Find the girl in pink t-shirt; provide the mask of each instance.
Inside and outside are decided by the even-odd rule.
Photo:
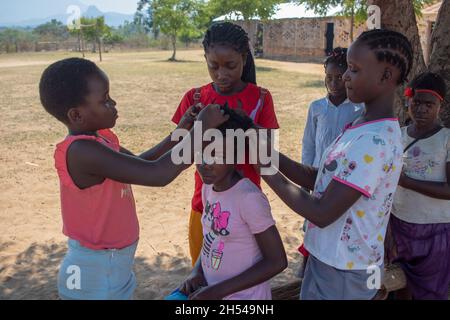
[[[271,290],[268,280],[288,267],[286,254],[276,226],[271,214],[271,209],[267,199],[260,189],[247,178],[243,178],[236,170],[234,164],[226,164],[226,158],[225,153],[218,150],[213,151],[212,158],[208,159],[205,148],[202,164],[196,166],[203,182],[202,199],[205,206],[202,214],[203,238],[203,245],[200,256],[187,280],[180,286],[179,290],[191,299],[204,300],[204,299],[263,300],[271,299]],[[219,128],[224,137],[227,129],[247,129],[252,125],[251,120],[229,109],[225,112],[230,114],[230,119]]]
[[[109,79],[94,63],[84,59],[70,58],[52,64],[44,71],[40,83],[40,97],[44,109],[68,127],[69,134],[55,149],[55,164],[60,181],[61,205],[63,224],[63,232],[69,239],[69,250],[61,266],[58,279],[58,289],[61,299],[131,299],[136,285],[132,269],[135,251],[139,235],[139,227],[132,190],[130,184],[150,186],[164,186],[176,178],[189,164],[173,164],[170,151],[158,158],[162,144],[175,146],[176,142],[171,142],[170,135],[160,144],[139,156],[134,155],[120,145],[117,136],[109,129],[115,126],[118,115],[115,102],[109,95]],[[222,114],[217,106],[210,106],[203,109],[197,117],[203,124],[203,129],[214,127],[224,122],[227,117]],[[190,129],[196,114],[193,106],[179,124],[179,128]],[[189,139],[180,141],[180,147],[188,147]]]

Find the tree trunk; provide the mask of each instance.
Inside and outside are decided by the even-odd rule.
[[[81,54],[82,50],[82,44],[81,37],[81,33],[82,32],[78,33],[78,43],[79,51]]]
[[[102,61],[102,39],[100,38],[98,38],[98,43],[99,57],[101,63]]]
[[[80,30],[80,41],[81,41],[80,43],[82,55],[83,58],[85,58],[85,45],[83,33],[83,28],[81,25]]]
[[[170,57],[169,61],[176,61],[176,35],[173,35],[172,38],[173,53],[171,59]]]
[[[449,95],[450,83],[450,38],[448,34],[450,27],[450,0],[444,0],[440,9],[432,36],[431,45],[431,55],[429,69],[433,72],[440,74],[445,80],[447,87],[447,97],[443,104],[441,115],[441,119],[446,127],[450,127],[450,99]]]
[[[351,18],[350,35],[350,41],[353,42],[354,40],[354,27],[355,15],[355,11],[354,13],[355,6],[353,2],[353,4],[351,14]]]
[[[411,41],[414,52],[413,65],[411,72],[408,79],[412,79],[417,74],[424,71],[426,67],[422,50],[416,18],[412,1],[410,0],[398,0],[394,1],[390,0],[367,0],[368,5],[376,5],[380,7],[381,11],[381,24],[382,28],[400,32],[406,36]],[[402,86],[398,89],[395,104],[395,110],[396,114],[399,118],[401,124],[403,124],[407,118],[406,108],[404,107],[405,101],[403,96],[404,86]]]

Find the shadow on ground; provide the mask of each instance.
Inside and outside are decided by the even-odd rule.
[[[2,253],[5,247],[10,247],[11,243],[0,243],[0,300],[7,299],[13,300],[22,299],[58,299],[57,286],[57,275],[60,264],[66,252],[66,242],[48,244],[44,243],[34,243],[18,255],[13,263],[7,263],[7,258]],[[191,268],[190,259],[184,256],[170,256],[161,252],[150,264],[148,259],[138,256],[135,260],[135,269],[138,285],[135,294],[135,299],[161,299],[180,284],[190,272]]]

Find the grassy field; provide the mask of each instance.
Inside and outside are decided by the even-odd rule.
[[[0,154],[2,165],[0,171],[1,194],[0,201],[0,299],[57,299],[56,277],[59,264],[65,252],[65,239],[61,232],[58,179],[53,165],[54,146],[66,136],[65,127],[47,114],[40,105],[38,93],[38,82],[43,69],[53,61],[71,56],[77,56],[77,53],[35,53],[29,54],[0,55]],[[210,81],[201,51],[179,51],[178,58],[182,61],[175,63],[167,62],[170,52],[157,51],[152,52],[108,53],[100,65],[110,77],[112,97],[117,101],[120,117],[115,128],[123,146],[135,152],[146,150],[166,136],[174,127],[170,119],[184,93],[192,87],[197,87]],[[193,168],[190,168],[165,189],[134,187],[141,228],[141,236],[135,267],[138,280],[137,299],[160,299],[183,280],[190,270],[187,239],[188,216],[193,185]],[[325,94],[323,83],[323,66],[319,64],[305,64],[256,60],[258,84],[269,89],[272,93],[280,126],[280,150],[299,161],[301,153],[301,139],[309,103]],[[263,185],[264,191],[268,196],[289,257],[289,268],[274,279],[274,284],[292,279],[298,264],[296,248],[301,241],[298,229],[302,220],[277,199],[273,192]],[[92,61],[97,61],[97,56],[91,54]]]

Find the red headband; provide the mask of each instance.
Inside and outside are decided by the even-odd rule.
[[[441,95],[436,92],[437,91],[426,89],[413,89],[409,87],[407,87],[404,92],[404,96],[406,97],[410,97],[410,98],[414,97],[415,93],[428,93],[433,95],[439,99],[441,101],[445,100],[444,99]]]

